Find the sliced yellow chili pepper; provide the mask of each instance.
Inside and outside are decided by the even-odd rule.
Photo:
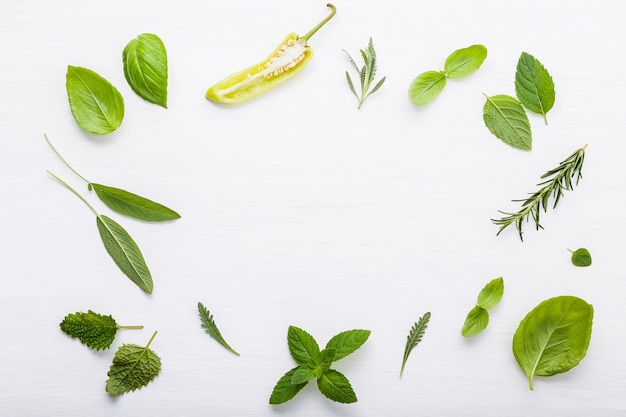
[[[306,34],[300,37],[295,33],[290,33],[283,41],[264,61],[233,74],[220,81],[208,89],[205,97],[212,101],[222,103],[239,103],[257,96],[280,84],[295,75],[311,58],[314,51],[307,45],[307,41],[327,22],[336,14],[336,7],[328,2],[327,7],[331,8],[330,14]]]

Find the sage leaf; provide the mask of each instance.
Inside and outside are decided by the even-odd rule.
[[[549,376],[567,371],[578,365],[585,356],[590,342],[594,310],[592,306],[582,299],[574,296],[558,296],[542,302],[526,315],[519,325],[514,335],[512,347],[515,358],[522,369],[527,375],[530,389],[533,389],[533,376]]]
[[[575,266],[584,267],[590,266],[592,263],[592,259],[589,251],[585,248],[580,248],[575,251],[569,251],[573,253],[572,254],[571,261]]]
[[[487,310],[489,310],[497,305],[501,300],[503,295],[504,289],[504,285],[503,278],[499,277],[489,282],[481,291],[478,296],[477,301],[477,305]]]
[[[482,332],[487,326],[489,322],[489,314],[487,310],[480,306],[476,305],[468,314],[463,325],[462,330],[462,335],[465,337],[472,337]]]
[[[100,135],[113,132],[121,125],[124,114],[124,102],[122,96],[114,86],[100,75],[89,69],[70,65],[67,70],[66,77],[66,87],[70,109],[74,118],[81,128],[89,132]]]
[[[318,387],[321,393],[328,398],[336,402],[343,403],[353,403],[357,401],[356,395],[348,379],[341,373],[335,370],[329,370],[323,373],[321,377],[317,381]]]
[[[356,329],[342,332],[332,337],[328,342],[325,349],[333,349],[336,351],[334,356],[333,361],[337,361],[349,355],[361,347],[368,339],[371,333],[369,330]]]
[[[296,394],[306,386],[307,382],[296,384],[292,384],[293,376],[300,368],[299,366],[285,373],[279,380],[274,387],[269,400],[269,403],[273,405],[284,403],[294,398]]]
[[[555,102],[555,88],[553,80],[549,73],[539,60],[523,51],[518,61],[515,79],[515,86],[516,94],[521,103],[528,109],[533,112],[543,116],[545,124],[547,124],[547,112],[552,109]]]
[[[115,354],[108,373],[109,378],[106,382],[106,391],[112,396],[118,396],[128,392],[134,391],[148,385],[159,373],[161,369],[161,361],[158,355],[153,351],[149,347],[157,333],[155,332],[145,347],[132,344],[126,344],[119,347]]]
[[[178,213],[161,204],[127,191],[117,188],[95,183],[89,183],[89,188],[94,190],[100,199],[111,209],[121,214],[135,218],[140,220],[157,222],[174,220],[181,217]]]
[[[418,76],[411,84],[409,88],[409,98],[413,104],[420,105],[427,104],[436,98],[444,88],[446,84],[446,75],[438,71],[426,71]]]
[[[463,78],[477,71],[487,57],[487,50],[485,46],[478,44],[457,50],[448,56],[444,65],[444,73],[449,78]]]
[[[153,289],[153,283],[152,278],[139,247],[127,232],[120,225],[110,218],[104,215],[96,215],[97,225],[103,243],[110,256],[127,277],[146,293],[151,294]]]
[[[487,98],[483,108],[483,118],[486,126],[493,134],[504,142],[516,148],[523,150],[532,150],[532,137],[530,125],[528,118],[520,102],[511,96],[505,95],[486,96]]]
[[[167,108],[168,64],[166,50],[162,41],[158,36],[148,33],[144,33],[129,42],[123,50],[123,68],[125,77],[132,90],[143,99],[151,103]]]

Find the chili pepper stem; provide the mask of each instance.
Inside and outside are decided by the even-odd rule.
[[[333,4],[329,3],[328,2],[327,7],[331,8],[331,10],[330,14],[307,33],[304,35],[299,37],[298,40],[302,42],[305,46],[310,37],[311,37],[323,26],[334,16],[336,12],[336,8]]]

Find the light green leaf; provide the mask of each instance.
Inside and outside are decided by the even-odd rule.
[[[86,131],[96,134],[106,134],[114,131],[121,125],[124,114],[124,101],[118,90],[110,83],[100,75],[89,69],[70,65],[67,70],[66,77],[66,87],[71,113],[78,124]]]
[[[148,33],[144,33],[129,42],[123,50],[123,68],[125,77],[128,83],[134,92],[148,102],[167,108],[168,64],[166,50],[163,43],[159,37],[153,34]]]
[[[489,282],[481,291],[478,296],[477,305],[487,310],[489,310],[497,305],[501,300],[503,295],[504,287],[503,278],[499,277]]]
[[[315,379],[322,375],[319,369],[312,369],[304,367],[300,367],[292,374],[291,384],[294,385],[304,384],[313,379]]]
[[[575,266],[584,267],[590,266],[592,263],[592,259],[590,253],[586,248],[580,248],[575,251],[571,251],[572,253],[571,261]]]
[[[477,71],[487,57],[487,50],[484,45],[477,44],[457,50],[448,56],[444,65],[444,72],[448,78],[463,78]]]
[[[529,120],[520,102],[508,95],[497,95],[495,96],[488,96],[483,109],[483,118],[487,127],[493,134],[504,142],[516,148],[523,150],[532,150],[532,138]]]
[[[592,306],[582,299],[572,296],[560,296],[545,300],[528,313],[520,323],[513,337],[513,353],[518,363],[528,377],[530,390],[532,390],[534,376],[549,376],[567,371],[578,365],[585,356],[590,342],[594,310]]]
[[[115,221],[104,215],[96,215],[97,225],[103,243],[108,253],[118,266],[126,275],[132,281],[144,291],[149,294],[153,291],[153,283],[152,278],[139,247],[127,232]]]
[[[411,329],[409,334],[407,337],[407,341],[403,357],[400,375],[401,377],[407,361],[410,353],[415,346],[421,341],[425,331],[427,329],[431,314],[430,312],[427,312],[415,323]]]
[[[120,346],[114,356],[112,364],[108,373],[109,378],[106,382],[106,391],[112,396],[118,396],[128,392],[134,391],[143,387],[156,378],[161,369],[161,361],[155,352],[148,348],[158,332],[154,332],[153,336],[145,347],[132,344],[127,344]]]
[[[358,401],[355,393],[352,388],[350,383],[344,375],[335,370],[330,370],[323,373],[321,377],[317,380],[318,388],[323,395],[332,400],[341,403],[353,403]]]
[[[484,330],[487,326],[489,321],[489,314],[487,310],[479,306],[475,306],[468,314],[462,328],[462,335],[466,337],[472,337],[478,334]]]
[[[320,350],[318,345],[314,338],[307,332],[295,326],[289,326],[288,331],[288,344],[289,350],[296,363],[305,367],[314,368],[317,363],[317,359],[320,353]]]
[[[273,389],[272,393],[268,402],[273,405],[284,403],[290,400],[295,397],[295,396],[307,383],[296,384],[292,384],[293,375],[301,368],[297,367],[292,369],[283,375],[279,380]]]
[[[531,55],[523,51],[518,61],[515,79],[515,87],[517,96],[521,103],[531,111],[542,115],[547,125],[547,112],[552,109],[555,102],[555,88],[552,78],[541,62]]]
[[[111,209],[121,214],[146,221],[154,221],[156,222],[174,220],[180,218],[179,214],[165,206],[148,199],[124,190],[117,188],[94,183],[90,183],[88,187],[93,189],[101,200]]]
[[[365,343],[370,336],[371,332],[368,330],[355,329],[342,332],[332,337],[326,345],[326,349],[332,349],[336,350],[333,361],[337,361],[347,356],[355,351]]]
[[[198,308],[199,314],[201,321],[201,327],[205,329],[206,333],[207,333],[233,354],[240,356],[240,354],[231,347],[225,340],[221,334],[214,321],[213,316],[210,312],[202,303],[198,302]]]
[[[409,98],[413,104],[420,105],[427,104],[436,98],[444,88],[446,84],[446,76],[442,72],[434,71],[428,71],[419,75],[411,84],[409,88]]]

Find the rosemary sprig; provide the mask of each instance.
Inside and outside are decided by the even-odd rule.
[[[550,196],[554,196],[554,203],[552,208],[555,208],[563,195],[564,190],[573,190],[573,179],[576,185],[582,176],[582,169],[587,145],[577,150],[566,159],[562,161],[558,167],[551,170],[542,175],[540,179],[549,178],[538,184],[541,188],[526,199],[512,200],[515,202],[522,202],[521,209],[515,213],[499,211],[506,216],[499,219],[491,219],[493,223],[500,226],[497,236],[507,227],[514,223],[523,242],[522,230],[523,222],[525,220],[529,222],[531,218],[534,222],[537,230],[543,229],[540,223],[540,218],[541,208],[545,212],[547,212]]]
[[[383,84],[387,76],[384,76],[370,91],[370,87],[374,80],[377,68],[376,53],[373,44],[372,38],[370,37],[366,51],[361,48],[360,53],[364,62],[363,67],[359,68],[354,60],[348,52],[344,50],[350,62],[359,75],[361,90],[360,95],[356,90],[348,71],[346,71],[346,79],[351,90],[358,100],[359,102],[358,109],[360,109],[366,99],[380,88]]]

